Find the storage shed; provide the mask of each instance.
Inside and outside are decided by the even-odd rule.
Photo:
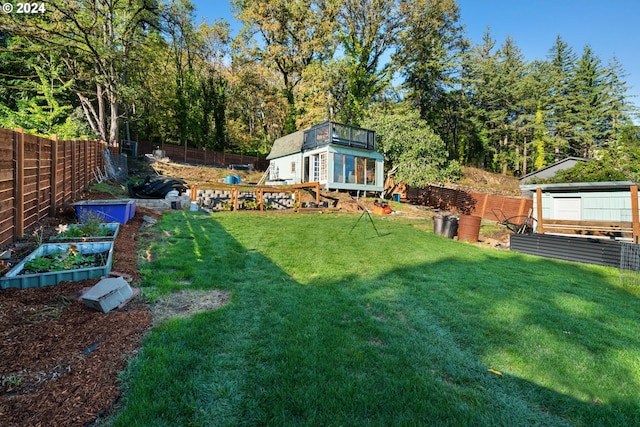
[[[521,189],[524,194],[535,194],[533,201],[533,208],[534,216],[537,220],[537,233],[561,234],[608,238],[637,241],[640,232],[638,200],[638,184],[630,181],[616,181],[614,182],[568,183],[523,185]]]

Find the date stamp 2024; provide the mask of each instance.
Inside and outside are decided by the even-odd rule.
[[[2,3],[0,7],[3,12],[9,14],[9,13],[26,14],[40,14],[46,12],[45,4],[43,3],[32,2],[28,3],[21,3],[19,2],[14,5],[10,3]]]

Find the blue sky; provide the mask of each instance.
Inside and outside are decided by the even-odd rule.
[[[640,105],[640,50],[637,46],[640,41],[640,2],[635,0],[457,0],[461,10],[461,20],[466,28],[466,34],[473,44],[480,44],[487,25],[498,46],[502,44],[507,36],[511,36],[528,61],[545,58],[558,35],[580,56],[585,45],[590,45],[594,52],[602,61],[605,66],[613,56],[617,57],[627,74],[625,78],[633,103]],[[191,0],[197,9],[195,14],[199,23],[202,19],[208,22],[221,18],[229,21],[234,35],[240,26],[234,21],[229,3],[224,0]]]

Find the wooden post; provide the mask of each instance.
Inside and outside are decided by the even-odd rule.
[[[56,214],[57,205],[56,207],[57,184],[57,175],[58,151],[57,136],[52,134],[51,145],[51,150],[50,163],[51,167],[50,184],[50,198],[49,215],[53,218]]]
[[[316,203],[316,204],[319,208],[320,200],[320,193],[319,195],[320,190],[320,186],[319,182],[316,182],[315,185]]]
[[[36,139],[37,148],[36,157],[36,217],[39,222],[41,218],[41,167],[42,145],[42,140],[39,136]]]
[[[83,184],[83,188],[86,189],[88,187],[90,180],[89,161],[88,151],[89,147],[89,143],[86,139],[84,142],[83,140],[84,152],[84,163],[83,167],[84,171]]]
[[[260,211],[264,211],[264,210],[263,189],[259,188],[258,190],[257,188],[256,194],[259,201],[259,209]]]
[[[481,213],[481,218],[484,218],[485,216],[486,207],[489,195],[488,193],[485,193],[484,196]]]
[[[539,186],[536,190],[537,213],[537,233],[544,234],[544,229],[542,209],[542,192],[540,187]]]
[[[632,220],[633,238],[633,242],[637,244],[639,239],[640,233],[640,227],[638,199],[638,185],[634,185],[630,187],[631,199]]]
[[[191,191],[190,198],[192,201],[196,201],[197,195],[197,184],[193,184],[192,186],[191,184]]]
[[[77,172],[76,149],[77,147],[76,140],[71,140],[71,198],[75,200],[77,188],[76,183],[77,185]]]
[[[14,236],[18,238],[24,237],[24,177],[25,173],[24,166],[24,134],[21,128],[15,128],[13,133],[14,138],[15,168],[16,166],[15,179],[16,179],[15,186],[14,208],[15,214],[14,222],[15,230]]]
[[[236,211],[238,210],[239,204],[239,196],[237,187],[233,186],[231,190],[231,195],[233,210]]]

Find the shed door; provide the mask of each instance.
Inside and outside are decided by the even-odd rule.
[[[553,197],[553,219],[564,220],[582,220],[581,197]]]

